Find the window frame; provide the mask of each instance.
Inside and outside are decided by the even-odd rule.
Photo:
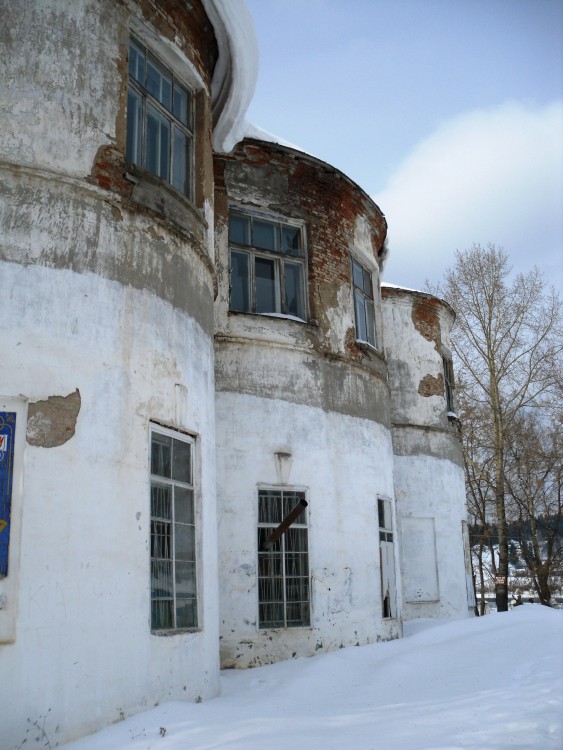
[[[354,255],[350,255],[350,268],[354,314],[356,342],[366,345],[378,351],[378,341],[375,308],[375,299],[373,279],[373,272],[363,263],[358,260]],[[362,276],[362,285],[358,285],[355,271],[355,265]],[[359,302],[363,311],[363,321],[359,321]],[[371,326],[367,310],[371,310]],[[366,336],[362,338],[362,326],[366,332]],[[370,341],[370,332],[372,337]]]
[[[304,224],[280,216],[248,211],[238,206],[230,206],[228,226],[229,266],[229,313],[254,314],[283,318],[307,323],[308,317],[307,273],[307,244]],[[258,285],[257,264],[262,261],[264,266],[270,263],[273,271],[270,298],[273,309],[264,309],[260,302],[261,291]],[[234,304],[233,294],[234,282],[233,276],[234,256],[246,257],[246,277],[236,277],[241,280],[241,304]],[[275,232],[272,236],[274,247],[270,248],[263,246],[256,241],[255,230],[256,225],[271,225]],[[298,280],[296,294],[295,311],[288,306],[287,296],[289,292],[288,271],[291,266],[298,269]],[[248,222],[248,238],[233,238],[232,220],[236,216]],[[298,240],[298,247],[293,248],[296,252],[286,249],[285,240],[285,232],[296,232],[295,236]]]
[[[444,381],[444,395],[445,395],[447,414],[456,415],[455,390],[453,367],[453,363],[452,358],[443,352],[442,354],[442,358]]]
[[[395,562],[395,554],[393,520],[393,503],[389,498],[377,497],[377,512],[379,551],[381,595],[381,611],[383,620],[389,620],[398,618],[397,595],[397,572]]]
[[[167,635],[184,632],[192,632],[200,630],[199,561],[199,528],[198,497],[196,489],[197,465],[197,440],[195,436],[179,430],[166,427],[156,422],[151,422],[149,426],[149,517],[150,521],[149,572],[150,607],[149,617],[151,633],[157,635]],[[189,446],[189,482],[153,473],[153,438],[155,434]],[[171,573],[172,596],[154,596],[155,591],[153,571],[156,564],[169,561],[171,565]],[[153,489],[156,486],[172,488],[169,519],[154,514],[153,497]],[[168,523],[170,527],[170,557],[154,555],[155,549],[159,543],[155,534],[155,525]],[[178,526],[185,530],[186,526],[192,528],[191,540],[192,560],[179,559],[177,551]],[[191,498],[191,522],[176,520],[176,489],[184,490]],[[193,573],[188,583],[193,592],[192,596],[178,594],[177,567],[179,563],[191,566]],[[172,601],[172,625],[160,625],[155,621],[155,601]],[[178,601],[191,602],[193,621],[188,624],[178,624]]]
[[[142,169],[155,176],[193,203],[194,195],[195,121],[195,110],[196,94],[192,86],[188,85],[185,79],[177,75],[170,65],[166,64],[158,54],[135,34],[131,33],[129,39],[129,56],[127,102],[126,143],[126,161]],[[168,121],[168,152],[166,160],[168,175],[164,176],[146,164],[149,153],[147,145],[148,115],[149,107],[153,108],[160,119]],[[149,90],[147,72],[149,63],[170,81],[170,109]],[[183,187],[175,182],[175,153],[177,146],[175,136],[178,132],[182,134],[186,146]],[[144,56],[144,82],[139,81],[131,71],[132,47],[137,48]],[[186,118],[184,122],[174,111],[175,91],[183,91],[186,95]],[[139,123],[136,130],[132,125],[133,111],[131,105],[132,93],[139,101]],[[133,135],[139,142],[132,145]]]
[[[270,532],[276,529],[287,514],[287,510],[302,500],[306,500],[307,494],[305,489],[285,485],[281,486],[258,486],[257,501],[257,629],[262,630],[275,630],[279,629],[292,630],[312,627],[311,598],[311,588],[308,505],[270,550],[265,550],[260,546],[266,537],[266,531]],[[261,575],[261,571],[266,567],[261,561],[269,560],[269,565],[273,569],[274,556],[281,554],[281,574],[282,588],[282,600],[263,601],[261,581],[267,579],[267,575]],[[275,521],[260,521],[260,508],[261,494],[281,493],[281,511]],[[289,585],[288,579],[306,579],[306,599],[291,600],[288,596]],[[305,530],[306,550],[287,549],[287,535],[293,530]],[[306,575],[288,575],[288,555],[304,555]],[[262,606],[281,606],[283,615],[275,625],[273,618],[268,619],[262,616]],[[300,622],[288,618],[288,607],[298,604],[305,609]],[[294,498],[284,498],[284,494]]]

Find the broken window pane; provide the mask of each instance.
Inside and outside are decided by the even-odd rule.
[[[299,256],[301,255],[301,231],[298,227],[294,227],[286,225],[282,227],[282,248],[283,252],[290,255]]]

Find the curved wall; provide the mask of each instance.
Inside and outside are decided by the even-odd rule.
[[[24,460],[18,606],[7,600],[14,632],[0,644],[0,701],[4,709],[2,747],[18,747],[40,725],[53,746],[164,700],[208,698],[218,692],[213,325],[214,272],[210,255],[213,240],[206,221],[213,217],[209,85],[217,52],[213,31],[199,3],[168,2],[166,15],[156,2],[118,3],[107,0],[11,3],[9,24],[4,27],[8,87],[2,105],[3,133],[0,170],[3,209],[0,250],[0,316],[3,322],[3,356],[0,365],[0,392],[29,406]],[[150,547],[149,426],[152,420],[195,436],[199,629],[166,637],[150,633]],[[195,199],[189,201],[154,176],[125,163],[127,58],[131,30],[196,90]]]
[[[350,180],[330,166],[290,149],[254,141],[245,141],[229,156],[216,158],[216,244],[219,294],[216,303],[216,392],[220,571],[221,658],[223,666],[245,667],[394,636],[401,632],[399,619],[382,619],[377,510],[377,497],[393,498],[389,392],[383,353],[356,341],[350,266],[351,253],[372,272],[378,334],[382,324],[379,297],[379,257],[386,233],[385,220],[376,205]],[[307,247],[307,309],[305,320],[229,311],[229,261],[228,208],[268,219],[297,222],[303,229]],[[303,490],[307,500],[311,617],[311,626],[261,629],[258,617],[258,489],[265,488]],[[277,468],[276,455],[289,454],[287,476]]]
[[[456,417],[448,413],[445,386],[443,355],[451,359],[449,335],[454,319],[453,312],[447,304],[429,294],[383,285],[382,289],[385,342],[392,396],[394,468],[394,479],[397,519],[401,542],[401,561],[404,618],[467,616],[469,610],[464,527],[466,517],[463,460],[459,425]]]

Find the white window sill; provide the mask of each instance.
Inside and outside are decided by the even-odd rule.
[[[255,313],[264,317],[278,318],[290,320],[302,323],[307,323],[304,319],[296,316],[278,313],[270,313]]]
[[[267,313],[256,313],[248,311],[249,312],[234,310],[229,310],[229,314],[238,315],[254,315],[262,317],[282,319],[289,320],[303,324],[314,324],[313,322],[309,323],[306,320],[296,316],[278,313],[271,312]]]
[[[369,349],[375,352],[380,353],[376,346],[366,341],[359,339],[355,339],[355,343],[360,346],[360,347]]]

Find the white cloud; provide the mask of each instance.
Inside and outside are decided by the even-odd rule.
[[[509,254],[516,270],[527,270],[536,263],[551,281],[560,284],[563,232],[563,101],[541,108],[527,107],[519,103],[509,102],[493,108],[466,113],[446,123],[427,139],[420,143],[399,167],[384,190],[374,198],[385,214],[389,224],[390,257],[384,273],[385,280],[420,288],[426,278],[436,281],[442,277],[444,268],[453,264],[455,250],[467,248],[476,242],[500,244]]]

